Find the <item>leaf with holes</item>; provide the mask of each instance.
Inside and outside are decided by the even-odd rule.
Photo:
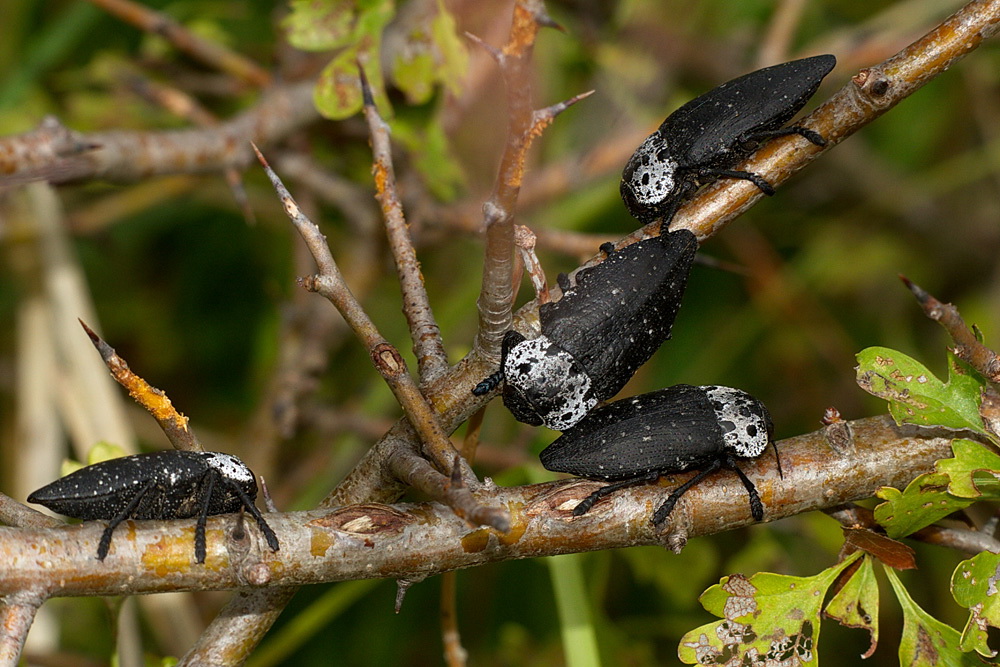
[[[682,638],[678,650],[679,659],[686,664],[762,664],[769,660],[779,664],[797,664],[815,661],[820,629],[820,612],[827,590],[845,568],[861,556],[859,551],[842,562],[812,577],[795,577],[761,572],[748,579],[742,575],[731,575],[708,589],[699,599],[705,609],[723,619],[692,630]]]
[[[882,347],[870,347],[858,353],[857,382],[864,390],[889,402],[890,412],[897,422],[925,426],[938,426],[955,429],[969,429],[982,433],[987,433],[979,411],[980,394],[984,381],[965,364],[949,353],[948,357],[950,373],[948,382],[944,384],[919,362],[900,352]]]
[[[952,577],[951,586],[952,593],[957,603],[970,610],[970,617],[962,633],[959,647],[964,651],[974,650],[984,656],[992,657],[997,653],[991,650],[987,644],[987,626],[1000,627],[1000,555],[988,552],[983,552],[959,564]]]

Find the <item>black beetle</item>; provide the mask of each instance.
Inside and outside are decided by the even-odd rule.
[[[731,168],[750,155],[764,139],[795,133],[821,147],[827,142],[815,131],[799,126],[783,127],[807,102],[836,63],[834,55],[820,55],[764,68],[729,81],[685,104],[668,116],[658,129],[639,146],[624,168],[620,187],[621,195],[629,212],[644,225],[660,217],[668,224],[679,206],[702,185],[720,177],[749,180],[768,196],[774,193],[773,187],[758,174]]]
[[[541,336],[528,340],[516,331],[509,331],[503,339],[501,369],[476,386],[472,393],[483,395],[504,381],[503,402],[518,421],[559,430],[569,429],[599,403],[615,395],[668,338],[682,298],[698,244],[695,235],[688,230],[680,230],[641,240],[615,252],[611,243],[601,246],[608,256],[601,264],[579,271],[573,286],[561,275],[562,299],[539,306]]]
[[[574,508],[574,516],[584,515],[601,497],[624,487],[655,481],[663,474],[699,469],[699,473],[674,490],[653,515],[653,522],[658,525],[665,521],[682,495],[708,475],[722,467],[729,467],[735,471],[748,492],[752,517],[759,522],[763,517],[763,506],[755,486],[738,467],[736,458],[758,458],[772,439],[773,426],[767,408],[757,399],[741,390],[717,385],[695,386],[682,384],[611,403],[596,409],[540,453],[541,464],[548,470],[612,482],[591,494]]]
[[[97,558],[103,561],[109,551],[113,530],[126,519],[171,520],[198,517],[195,538],[195,554],[197,563],[203,563],[206,555],[205,525],[207,516],[232,513],[244,508],[255,518],[270,548],[278,552],[279,544],[276,536],[254,504],[257,493],[257,484],[253,473],[239,458],[224,453],[168,450],[113,459],[87,466],[55,481],[31,494],[27,501],[39,504],[63,515],[84,520],[105,520],[109,522],[99,542]]]

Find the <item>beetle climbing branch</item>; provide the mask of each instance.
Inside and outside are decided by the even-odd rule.
[[[795,137],[784,137],[768,142],[737,169],[757,173],[774,185],[781,184],[824,152],[870,123],[954,64],[1000,30],[1000,0],[973,0],[921,38],[882,63],[863,71],[801,122],[827,139],[827,147],[821,148]],[[712,236],[754,204],[762,195],[758,188],[747,182],[722,180],[704,189],[677,212],[673,226],[691,229],[702,240]],[[656,222],[629,236],[636,239],[658,233]]]

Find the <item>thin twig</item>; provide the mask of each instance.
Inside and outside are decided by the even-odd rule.
[[[515,293],[512,286],[513,264],[513,217],[523,177],[527,150],[535,135],[531,132],[532,112],[529,64],[536,36],[541,26],[551,23],[541,0],[522,0],[515,3],[512,23],[507,43],[502,50],[496,50],[470,35],[476,41],[493,56],[499,66],[506,87],[508,124],[505,146],[501,157],[493,192],[483,208],[486,231],[485,257],[481,292],[478,300],[479,328],[473,350],[484,353],[495,360],[499,352],[501,339],[511,324],[511,310]]]
[[[134,74],[126,77],[126,82],[132,90],[141,96],[200,127],[207,128],[218,127],[219,119],[203,107],[196,99],[179,89],[156,82],[138,74]],[[224,172],[225,178],[247,223],[253,223],[255,219],[246,191],[243,185],[240,171],[232,167],[225,167]]]
[[[271,82],[271,75],[248,58],[232,51],[218,43],[208,41],[196,35],[166,15],[149,9],[130,0],[89,0],[95,5],[149,33],[162,36],[181,51],[204,64],[241,79],[257,87],[267,87]]]
[[[465,667],[468,657],[468,653],[462,645],[458,624],[458,618],[456,598],[457,588],[457,572],[451,571],[444,573],[441,577],[441,600],[440,604],[442,624],[442,640],[446,665],[450,667]]]
[[[18,502],[5,494],[0,493],[0,524],[29,528],[45,528],[61,526],[64,522],[54,517],[49,516]]]
[[[142,378],[131,371],[127,363],[102,339],[85,323],[80,319],[81,324],[116,381],[129,391],[130,396],[154,417],[175,449],[181,450],[204,451],[189,425],[189,419],[177,410],[163,391],[151,386]]]
[[[213,128],[163,131],[112,131],[83,134],[66,128],[56,118],[46,118],[36,130],[0,138],[0,187],[20,184],[28,180],[44,179],[54,183],[90,179],[126,182],[172,173],[199,173],[246,166],[254,157],[248,146],[249,140],[261,146],[270,145],[320,117],[312,102],[313,86],[312,81],[271,87],[255,107]]]
[[[421,382],[425,382],[447,369],[448,363],[440,331],[432,310],[397,191],[389,137],[389,128],[379,114],[363,66],[358,67],[363,95],[363,110],[369,129],[374,160],[372,168],[376,189],[376,198],[380,204],[391,251],[395,262],[402,292],[403,310],[411,336]]]
[[[400,354],[381,334],[345,282],[323,234],[298,206],[260,152],[254,147],[259,159],[278,194],[288,216],[304,239],[318,266],[319,274],[300,280],[307,290],[316,292],[328,299],[343,316],[368,351],[373,364],[397,398],[424,444],[425,453],[441,471],[450,474],[455,452],[434,413],[413,381]]]
[[[949,303],[943,303],[901,274],[900,279],[914,295],[927,317],[939,323],[948,333],[955,344],[954,353],[961,359],[965,361],[991,382],[1000,383],[1000,357],[992,350],[979,341],[973,331],[967,326],[956,307]]]

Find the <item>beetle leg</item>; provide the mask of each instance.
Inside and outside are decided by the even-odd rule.
[[[658,471],[654,471],[641,476],[612,483],[598,489],[585,498],[573,508],[573,516],[581,516],[590,510],[597,501],[604,497],[620,489],[652,482],[656,481],[660,475]]]
[[[755,132],[749,136],[749,140],[759,142],[767,139],[795,134],[804,138],[815,145],[822,147],[826,146],[827,142],[818,132],[801,126],[791,126],[767,131]]]
[[[218,472],[211,468],[203,478],[205,485],[202,495],[202,506],[197,521],[195,535],[195,554],[196,562],[200,564],[205,563],[206,553],[206,525],[209,507],[215,484],[219,476]]]
[[[775,194],[774,187],[759,175],[752,172],[735,170],[707,169],[701,172],[707,175],[745,180],[752,182],[755,185],[766,195],[771,196]]]
[[[677,502],[689,489],[723,466],[723,460],[719,459],[714,459],[709,466],[700,471],[693,477],[672,492],[665,502],[656,510],[653,516],[653,523],[658,526],[664,522],[672,511]]]
[[[156,482],[150,481],[136,493],[122,512],[110,520],[102,535],[98,545],[97,556],[98,560],[103,561],[107,556],[110,546],[113,531],[119,524],[133,515],[144,497],[154,486]]]
[[[223,480],[239,497],[247,511],[254,517],[268,544],[272,551],[278,551],[280,547],[276,535],[256,507],[254,503],[238,485],[227,480]]]
[[[755,521],[762,521],[763,517],[763,505],[758,492],[754,484],[741,470],[732,456],[727,455],[727,459],[726,464],[736,472],[748,493],[751,511],[751,513]]]

